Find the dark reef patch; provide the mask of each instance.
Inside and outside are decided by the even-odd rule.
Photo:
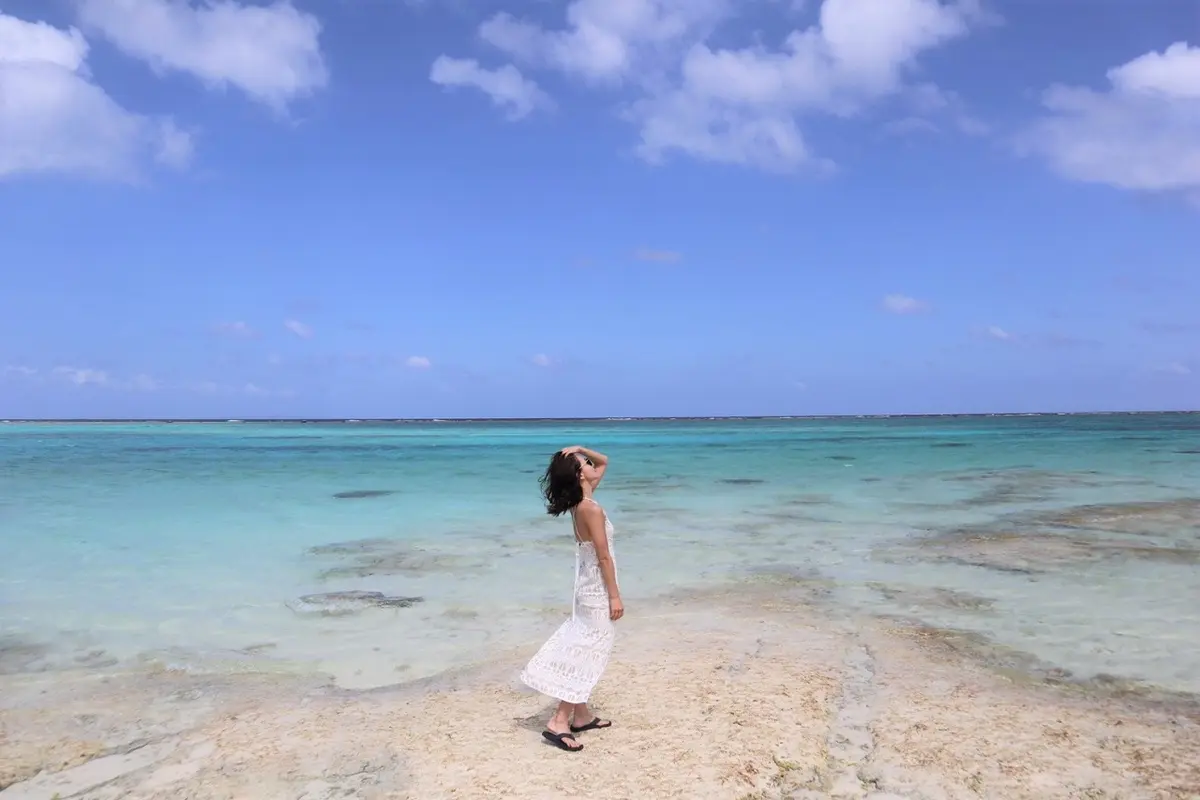
[[[686,489],[686,485],[678,482],[673,478],[632,478],[620,482],[619,488],[623,491],[636,491],[649,490],[660,491]]]
[[[62,651],[39,642],[15,635],[0,636],[0,675],[16,674],[78,668],[99,669],[115,666],[119,661],[107,653],[104,649],[76,647],[73,652]]]
[[[396,494],[396,490],[351,490],[336,493],[332,496],[336,499],[365,499],[383,497]]]
[[[992,609],[994,601],[988,598],[968,593],[940,587],[900,586],[874,582],[866,584],[888,600],[898,603],[938,609],[957,611],[986,612]]]
[[[1117,503],[1079,506],[1038,515],[1033,521],[1044,525],[1062,528],[1096,530],[1117,533],[1145,535],[1163,534],[1176,536],[1184,531],[1200,536],[1200,498],[1181,498],[1170,500]]]
[[[779,505],[782,507],[810,507],[830,505],[834,503],[834,499],[831,494],[823,493],[806,493],[793,496],[782,500]]]
[[[1045,502],[1053,497],[1057,491],[1084,488],[1101,488],[1121,486],[1142,486],[1153,485],[1152,481],[1135,478],[1117,478],[1104,476],[1093,471],[1063,472],[1021,468],[1008,469],[974,470],[941,475],[941,479],[951,483],[980,486],[975,493],[959,501],[958,506],[965,509],[983,508],[1002,505],[1027,505]]]
[[[1052,665],[1029,653],[995,642],[985,635],[973,631],[932,626],[919,621],[900,617],[884,617],[898,623],[891,633],[916,641],[923,651],[936,657],[975,663],[1017,682],[1039,684],[1080,694],[1087,698],[1111,700],[1133,708],[1151,709],[1200,722],[1200,695],[1161,688],[1138,680],[1101,673],[1081,677],[1068,670]]]
[[[1117,559],[1191,565],[1200,564],[1200,550],[1182,547],[1153,546],[1129,541],[1105,540],[1037,531],[995,531],[984,529],[967,529],[914,540],[900,547],[899,551],[911,558],[976,567],[1017,574],[1034,575],[1068,567],[1087,565]]]
[[[387,551],[395,548],[397,544],[394,540],[383,538],[369,538],[321,545],[310,548],[308,552],[313,555],[351,555]]]
[[[49,653],[49,647],[12,635],[0,637],[0,674],[12,674],[35,671],[43,668]]]
[[[319,577],[324,580],[407,574],[416,575],[443,572],[455,572],[483,568],[487,563],[481,559],[452,554],[434,552],[391,539],[376,538],[356,540],[313,547],[308,551],[310,555],[336,558],[341,562],[320,571]]]
[[[425,600],[421,597],[390,596],[376,591],[344,591],[304,595],[295,603],[291,605],[292,610],[299,614],[310,614],[322,616],[342,616],[357,613],[370,608],[408,608]]]
[[[1149,481],[1139,480],[1135,481],[1107,479],[1093,471],[1084,471],[1064,472],[1025,467],[1014,467],[1005,469],[973,469],[944,475],[943,479],[952,482],[965,483],[986,482],[1003,482],[1028,487],[1053,488],[1097,487],[1120,484],[1145,484]]]

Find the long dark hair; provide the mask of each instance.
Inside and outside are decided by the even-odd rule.
[[[557,452],[552,457],[544,475],[538,480],[547,506],[547,513],[556,517],[571,510],[584,499],[581,477],[581,465],[576,455]]]

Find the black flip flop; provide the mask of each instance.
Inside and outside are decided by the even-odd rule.
[[[605,729],[612,726],[612,722],[602,720],[597,716],[590,722],[582,726],[571,725],[570,730],[574,733],[579,733],[591,730]]]
[[[565,740],[569,739],[573,742],[577,741],[572,733],[563,733],[559,734],[545,729],[541,735],[550,743],[568,752],[576,752],[583,749],[582,744],[577,747],[572,747],[566,744]]]

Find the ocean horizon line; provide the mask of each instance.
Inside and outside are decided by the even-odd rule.
[[[88,418],[0,418],[0,424],[119,424],[142,423],[173,424],[218,424],[241,423],[264,424],[405,424],[502,423],[561,423],[584,422],[602,423],[623,422],[772,421],[809,420],[980,418],[1014,417],[1151,416],[1200,414],[1200,409],[1178,409],[1174,410],[1060,411],[1012,412],[962,412],[782,415],[719,415],[551,417],[270,417]]]

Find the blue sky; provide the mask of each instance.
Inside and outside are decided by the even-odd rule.
[[[1188,0],[1042,2],[1038,0],[554,0],[337,0],[260,3],[231,0],[0,0],[0,417],[390,417],[896,413],[1200,407],[1200,7]]]

